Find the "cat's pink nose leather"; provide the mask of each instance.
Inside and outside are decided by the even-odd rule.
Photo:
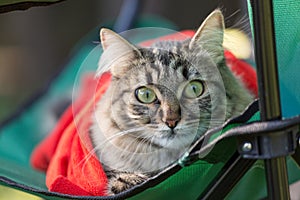
[[[174,120],[166,120],[165,124],[170,128],[172,129],[176,127],[179,121],[178,119]]]

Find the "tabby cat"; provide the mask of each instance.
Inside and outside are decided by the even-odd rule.
[[[158,173],[179,158],[192,143],[209,129],[221,124],[227,119],[238,114],[252,101],[253,97],[245,88],[238,78],[233,75],[226,65],[224,57],[223,41],[224,23],[223,15],[220,10],[215,10],[205,20],[192,38],[182,41],[165,41],[157,42],[150,47],[138,47],[131,44],[119,35],[105,28],[100,31],[101,43],[104,51],[99,61],[99,69],[109,66],[112,77],[111,83],[95,110],[95,116],[90,133],[95,152],[103,166],[109,180],[108,189],[108,194],[116,194],[143,182],[148,178]]]

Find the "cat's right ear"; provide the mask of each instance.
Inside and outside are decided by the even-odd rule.
[[[192,49],[197,49],[197,47],[201,47],[207,51],[215,62],[218,63],[224,59],[223,39],[224,35],[224,18],[221,11],[217,9],[211,13],[204,21],[199,28],[191,40],[189,47],[192,51]]]
[[[101,44],[104,51],[105,56],[102,56],[99,63],[99,67],[101,67],[105,66],[106,68],[108,65],[113,76],[119,78],[122,76],[131,69],[131,65],[130,64],[139,52],[137,48],[132,45],[118,34],[108,29],[104,28],[103,27],[100,31]]]

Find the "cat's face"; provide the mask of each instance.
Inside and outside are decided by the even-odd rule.
[[[190,145],[195,138],[198,132],[203,133],[207,130],[211,117],[211,101],[208,86],[204,78],[197,69],[187,59],[187,52],[173,53],[165,49],[150,48],[148,49],[139,49],[140,55],[131,60],[129,70],[123,74],[122,78],[114,78],[113,80],[115,87],[112,91],[111,100],[111,108],[113,121],[119,129],[124,130],[141,130],[130,133],[130,136],[139,138],[145,142],[150,142],[154,145],[169,148],[178,148]]]

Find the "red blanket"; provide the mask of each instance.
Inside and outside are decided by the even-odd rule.
[[[110,73],[105,73],[100,78],[95,80],[93,75],[84,76],[81,92],[76,102],[67,109],[50,135],[41,143],[35,149],[31,157],[31,162],[34,167],[40,170],[46,171],[46,185],[50,191],[73,195],[88,196],[106,196],[107,178],[101,164],[93,153],[89,151],[91,146],[87,133],[91,123],[90,119],[94,108],[95,103],[99,100],[107,88],[110,82]],[[250,65],[243,61],[237,59],[229,52],[225,52],[226,61],[228,65],[234,73],[241,77],[246,87],[257,96],[257,91],[256,74],[254,69]],[[159,38],[162,39],[184,39],[181,35],[176,34]],[[195,33],[192,31],[181,32],[190,37]],[[153,41],[143,42],[143,45],[150,45]]]

